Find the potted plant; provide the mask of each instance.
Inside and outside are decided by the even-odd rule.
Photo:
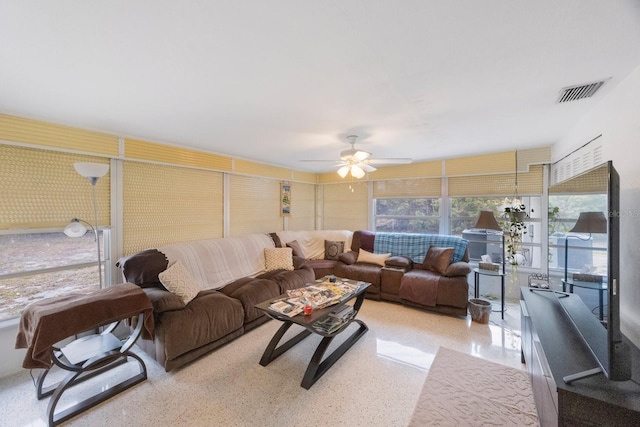
[[[519,250],[521,250],[522,236],[527,233],[527,228],[525,221],[528,217],[525,204],[515,204],[510,206],[505,207],[503,217],[505,219],[506,259],[512,266],[516,266],[519,264],[517,255]]]

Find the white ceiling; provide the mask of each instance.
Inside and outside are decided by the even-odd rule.
[[[628,0],[444,0],[187,0],[31,1],[0,0],[0,112],[223,154],[313,172],[332,170],[330,163],[303,163],[299,159],[334,159],[346,147],[346,136],[353,133],[360,136],[357,147],[373,152],[374,157],[409,157],[420,161],[551,145],[640,64],[640,1]],[[561,87],[610,79],[593,98],[556,105]]]

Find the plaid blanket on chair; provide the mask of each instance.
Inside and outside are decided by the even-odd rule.
[[[462,260],[468,244],[468,240],[455,236],[427,234],[393,233],[375,232],[374,253],[390,253],[394,256],[405,256],[410,258],[417,263],[422,263],[427,252],[430,246],[445,247],[453,247],[454,249],[451,262],[454,263]]]

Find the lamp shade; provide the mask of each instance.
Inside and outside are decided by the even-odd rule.
[[[103,176],[107,173],[109,169],[109,165],[100,163],[82,162],[74,162],[74,167],[77,172],[84,177],[91,178],[99,178]]]
[[[63,231],[66,236],[74,238],[81,237],[86,234],[87,228],[77,220],[72,220],[72,222],[67,225]]]
[[[495,230],[502,231],[502,229],[498,223],[492,211],[481,211],[479,216],[477,222],[473,228]]]
[[[577,221],[573,228],[569,232],[582,233],[607,233],[607,219],[603,212],[581,212]]]

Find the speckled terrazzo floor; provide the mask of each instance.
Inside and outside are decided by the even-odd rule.
[[[492,313],[490,324],[480,324],[467,319],[434,314],[391,303],[365,300],[359,316],[371,329],[308,391],[299,386],[307,364],[320,338],[312,335],[266,367],[257,364],[268,342],[281,323],[270,321],[227,345],[178,370],[168,373],[138,349],[148,367],[148,380],[66,422],[64,426],[155,426],[162,425],[219,426],[404,426],[408,424],[432,362],[440,346],[519,369],[524,369],[520,362],[520,334],[519,305],[509,303],[504,322],[497,312]],[[48,398],[38,402],[29,372],[25,371],[0,380],[0,426],[45,426]],[[87,393],[87,389],[98,386],[93,379],[67,392],[59,407]],[[110,379],[101,378],[102,383],[123,374],[133,366],[128,364],[115,370]]]

